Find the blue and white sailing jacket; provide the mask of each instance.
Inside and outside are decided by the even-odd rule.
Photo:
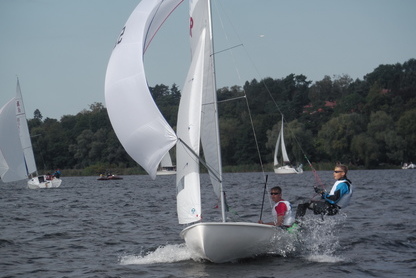
[[[350,202],[353,192],[353,188],[350,180],[346,179],[341,179],[343,180],[337,180],[334,184],[330,192],[328,193],[324,193],[322,194],[322,198],[329,203],[338,206],[339,208],[343,208],[348,206]]]

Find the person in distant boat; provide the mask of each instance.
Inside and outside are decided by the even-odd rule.
[[[296,213],[296,219],[305,215],[307,209],[313,210],[314,214],[329,215],[336,215],[340,209],[348,206],[353,192],[352,182],[347,178],[348,166],[341,164],[336,164],[333,174],[334,178],[336,181],[333,186],[330,192],[328,193],[322,188],[314,187],[315,192],[321,195],[321,200],[314,200],[310,202],[298,205]]]
[[[261,220],[258,221],[258,223],[262,224],[278,226],[284,228],[289,228],[293,224],[294,220],[292,216],[292,211],[290,202],[286,201],[282,198],[282,191],[281,187],[277,186],[271,189],[270,194],[272,199],[275,203],[276,204],[273,206],[272,213],[275,221],[271,222],[265,223]]]
[[[46,175],[46,180],[52,180],[53,176],[48,172]]]
[[[53,175],[55,177],[59,179],[61,175],[61,173],[60,169],[57,169]]]

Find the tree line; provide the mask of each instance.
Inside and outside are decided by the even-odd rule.
[[[382,167],[396,167],[405,162],[416,161],[416,59],[411,59],[401,64],[381,65],[362,79],[354,80],[347,75],[329,77],[325,76],[322,80],[314,82],[308,80],[306,76],[292,74],[280,79],[268,78],[248,81],[242,86],[225,87],[218,89],[219,115],[223,161],[223,166],[248,165],[255,165],[259,163],[258,155],[253,137],[252,121],[263,164],[271,165],[273,161],[273,153],[283,113],[285,122],[285,139],[291,160],[298,164],[307,162],[320,163],[339,161],[343,163],[367,169]],[[63,115],[60,120],[48,118],[43,119],[41,112],[36,108],[33,118],[28,120],[37,165],[39,169],[91,169],[90,174],[96,174],[106,168],[134,168],[138,166],[123,149],[112,128],[106,109],[102,103],[90,104],[89,110],[84,110],[75,115]],[[180,91],[176,85],[168,86],[162,84],[150,88],[151,93],[162,113],[175,130],[180,95]]]

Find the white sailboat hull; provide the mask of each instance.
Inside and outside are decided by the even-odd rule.
[[[416,165],[412,163],[408,164],[410,165],[404,164],[402,167],[402,169],[416,169]]]
[[[157,176],[170,175],[174,175],[176,174],[176,170],[158,170],[156,174]]]
[[[274,172],[277,174],[299,174],[303,173],[303,169],[297,169],[288,165],[286,165],[281,167],[275,168],[274,167]]]
[[[187,247],[200,257],[215,263],[221,263],[234,261],[240,259],[247,258],[266,253],[270,250],[271,244],[276,231],[275,226],[254,223],[240,222],[213,222],[209,223],[197,223],[186,228],[180,233],[181,237],[185,240]]]
[[[58,178],[54,178],[50,180],[46,180],[46,177],[44,176],[40,176],[41,178],[39,179],[39,175],[38,177],[30,178],[32,179],[28,180],[28,188],[32,189],[49,188],[56,188],[60,186],[62,182],[62,180]]]

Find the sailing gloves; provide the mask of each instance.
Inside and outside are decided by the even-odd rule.
[[[323,188],[319,188],[315,186],[314,189],[317,194],[321,194],[325,193],[325,190]]]

